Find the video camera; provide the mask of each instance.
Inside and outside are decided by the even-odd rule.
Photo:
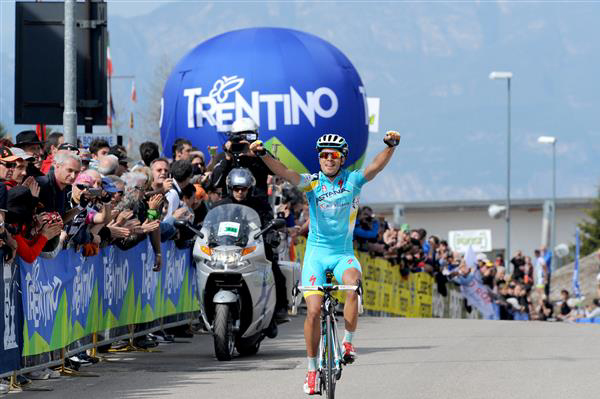
[[[248,151],[249,144],[257,140],[258,138],[258,133],[251,131],[242,132],[232,133],[229,134],[229,139],[231,142],[230,152],[233,154],[240,154]]]

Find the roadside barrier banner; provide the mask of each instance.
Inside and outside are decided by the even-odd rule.
[[[160,272],[152,272],[155,257],[148,239],[125,252],[113,246],[103,248],[98,256],[86,257],[70,249],[63,251],[54,259],[37,258],[31,265],[19,259],[19,268],[21,272],[23,309],[24,313],[23,332],[23,357],[63,348],[73,342],[95,332],[138,323],[150,322],[172,314],[196,311],[199,307],[195,295],[196,286],[195,269],[192,265],[190,249],[178,250],[172,240],[162,244],[163,266]]]
[[[0,374],[21,368],[21,355],[19,345],[21,335],[22,315],[19,296],[18,277],[16,265],[6,264],[1,266],[3,277],[0,281]],[[0,257],[3,257],[3,252],[0,250]]]
[[[470,305],[478,309],[486,319],[496,319],[498,318],[494,309],[491,296],[492,294],[490,288],[482,283],[481,273],[477,269],[475,272],[475,277],[468,283],[461,286],[461,293],[466,298]]]
[[[433,286],[433,279],[428,273],[411,273],[406,279],[401,276],[397,265],[393,265],[385,259],[380,257],[372,257],[368,253],[355,251],[355,255],[361,264],[363,285],[363,305],[366,310],[404,317],[416,317],[421,318],[432,317],[433,300],[432,296]],[[299,238],[295,246],[298,259],[302,262],[307,241],[303,238]],[[346,292],[337,292],[333,295],[342,303],[345,301]]]

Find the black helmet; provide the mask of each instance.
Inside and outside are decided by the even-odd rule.
[[[256,181],[252,173],[246,168],[233,168],[229,173],[226,179],[226,183],[228,194],[233,194],[233,187],[244,187],[248,188],[248,195],[251,195],[254,187],[255,187]]]

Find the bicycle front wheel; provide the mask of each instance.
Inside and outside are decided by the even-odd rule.
[[[335,395],[335,388],[336,382],[335,369],[334,346],[334,341],[332,321],[332,315],[329,315],[326,320],[326,340],[327,346],[326,351],[327,355],[326,368],[326,379],[325,383],[326,389],[326,399],[334,399]]]

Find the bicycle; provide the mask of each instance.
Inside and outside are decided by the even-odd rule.
[[[356,285],[332,285],[332,279],[333,275],[329,272],[326,273],[326,283],[322,286],[299,286],[296,284],[292,291],[293,299],[292,314],[297,314],[296,303],[296,298],[299,292],[310,291],[319,291],[323,292],[324,296],[321,308],[321,336],[317,361],[319,377],[319,394],[322,395],[324,389],[326,394],[326,399],[334,399],[336,382],[341,378],[342,370],[342,366],[346,365],[342,352],[337,332],[337,326],[336,322],[335,311],[338,301],[332,294],[336,291],[356,291],[358,295],[358,300],[359,314],[363,314],[362,301],[362,285],[359,279]]]

